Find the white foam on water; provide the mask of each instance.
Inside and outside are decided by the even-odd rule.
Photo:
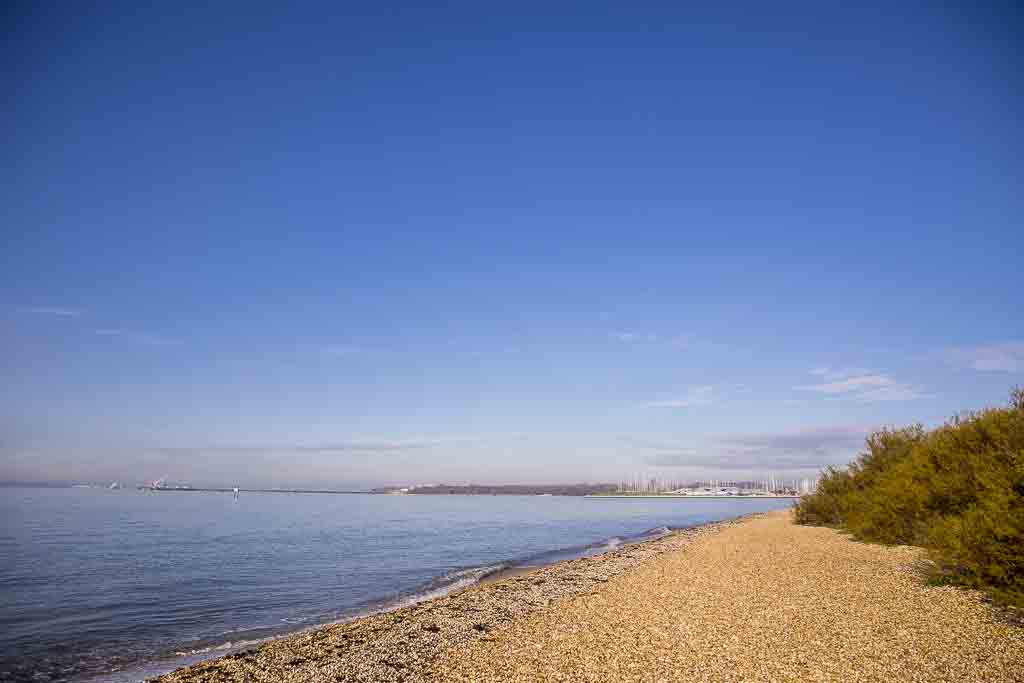
[[[492,574],[507,568],[507,564],[498,564],[453,571],[438,580],[429,588],[404,598],[393,604],[383,611],[411,606],[434,598],[443,597],[452,593],[472,586],[479,583],[482,579]]]

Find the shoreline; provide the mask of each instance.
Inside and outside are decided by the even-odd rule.
[[[183,650],[111,673],[101,679],[121,683],[133,683],[154,680],[173,672],[219,658],[225,657],[331,626],[348,623],[410,608],[429,601],[455,595],[474,588],[495,583],[575,560],[598,558],[626,547],[658,541],[676,532],[722,522],[735,521],[758,513],[749,513],[738,518],[675,528],[661,526],[628,536],[614,536],[590,543],[563,547],[515,559],[498,561],[494,564],[461,568],[432,578],[409,591],[387,595],[352,609],[349,615],[311,623],[304,626],[271,630],[254,629],[240,639],[198,643],[192,648]]]
[[[558,608],[528,615],[482,638],[445,651],[418,680],[508,683],[527,681],[666,682],[812,681],[842,683],[908,683],[919,681],[954,683],[1024,683],[1024,627],[1009,623],[981,592],[927,584],[920,569],[927,556],[923,548],[862,543],[834,529],[796,525],[792,514],[778,510],[698,538],[683,551],[658,555],[593,590],[560,601]]]
[[[665,535],[626,541],[607,551],[536,566],[514,564],[484,574],[471,584],[451,588],[437,597],[427,596],[408,605],[409,598],[396,598],[393,605],[338,621],[275,636],[248,647],[207,655],[180,668],[145,679],[152,682],[167,683],[258,680],[308,680],[310,676],[332,680],[373,681],[411,680],[447,648],[485,637],[487,633],[516,619],[548,610],[561,600],[587,592],[659,555],[683,549],[695,540],[767,514],[760,512],[668,531]],[[334,672],[329,675],[319,669],[326,667]]]
[[[629,543],[603,554],[560,562],[531,570],[526,566],[445,596],[403,608],[312,629],[150,679],[156,683],[313,682],[531,681],[535,680],[642,681],[882,681],[1024,682],[1024,627],[1006,623],[979,592],[927,585],[920,577],[923,548],[862,544],[832,529],[795,525],[790,511],[774,511],[694,526],[651,540]]]

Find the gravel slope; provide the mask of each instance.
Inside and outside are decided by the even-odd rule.
[[[566,562],[400,610],[327,627],[271,642],[256,649],[183,669],[159,678],[162,683],[250,681],[803,681],[1024,681],[1024,628],[1003,623],[976,592],[925,586],[913,568],[923,557],[920,549],[859,544],[832,530],[794,526],[787,511],[678,532],[660,540],[632,545],[599,557]]]
[[[660,555],[632,571],[609,580],[598,592],[563,600],[558,609],[532,615],[446,652],[431,670],[437,680],[524,681],[1024,681],[1024,629],[999,622],[979,594],[948,587],[925,587],[912,566],[923,557],[919,548],[863,545],[829,529],[794,526],[788,512],[771,514],[699,539],[680,552]]]
[[[624,574],[659,555],[680,552],[692,542],[743,522],[734,521],[715,523],[676,532],[657,540],[625,545],[618,550],[595,557],[559,563],[552,566],[395,611],[325,627],[270,642],[251,650],[194,665],[155,679],[163,683],[297,681],[406,681],[431,680],[431,667],[443,652],[469,642],[487,638],[492,631],[529,615],[557,609],[562,599],[593,592],[615,576]]]

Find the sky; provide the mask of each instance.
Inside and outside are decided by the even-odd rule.
[[[0,191],[0,480],[143,480],[162,477],[199,484],[336,487],[440,482],[517,483],[614,481],[638,475],[677,478],[805,477],[854,456],[872,428],[921,422],[932,427],[962,410],[1004,404],[1013,385],[1024,384],[1024,163],[1020,12],[1009,3],[665,3],[453,3],[444,8],[382,3],[86,3],[9,3],[3,23],[4,158]]]

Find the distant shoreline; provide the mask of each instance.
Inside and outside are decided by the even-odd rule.
[[[583,498],[591,498],[640,499],[688,499],[699,500],[703,499],[722,500],[754,500],[777,499],[799,499],[800,495],[767,494],[769,495],[699,495],[677,494],[586,494]]]
[[[238,488],[237,493],[284,493],[309,494],[382,495],[377,492],[370,491],[348,490],[289,489],[250,489]],[[171,487],[167,488],[139,486],[135,490],[158,493],[179,492],[202,492],[233,493],[237,489],[231,488],[207,488],[185,487],[177,488]]]
[[[790,494],[715,495],[702,495],[663,493],[621,493],[604,490],[603,485],[588,486],[584,485],[560,486],[556,485],[529,486],[514,485],[490,486],[428,487],[415,487],[408,490],[383,489],[363,490],[307,489],[257,488],[238,488],[237,493],[323,494],[330,495],[424,496],[506,496],[640,499],[651,499],[655,498],[735,500],[752,499],[799,499],[800,495]],[[111,487],[97,484],[31,483],[0,483],[0,488],[90,489],[97,490],[136,491],[158,493],[236,493],[235,487],[148,486],[144,485]]]

